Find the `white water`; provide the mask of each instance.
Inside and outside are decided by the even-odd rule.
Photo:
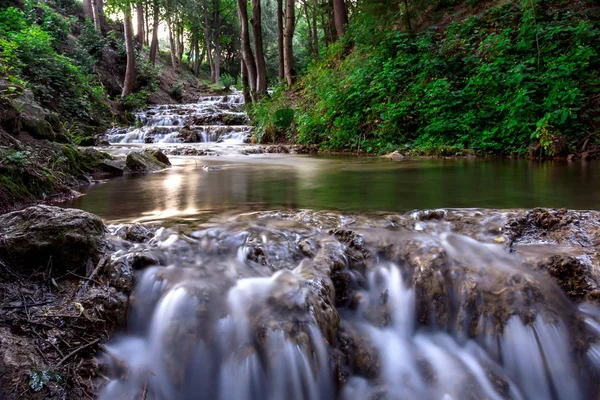
[[[378,256],[371,259],[364,275],[355,270],[350,271],[359,287],[355,307],[338,307],[342,322],[340,330],[356,333],[356,345],[371,355],[372,367],[379,370],[376,379],[350,367],[345,385],[337,390],[331,362],[335,345],[320,331],[311,297],[324,286],[313,278],[329,265],[318,254],[313,261],[299,262],[294,249],[304,237],[317,241],[320,255],[332,250],[348,271],[349,265],[341,247],[333,243],[322,222],[300,226],[279,221],[274,224],[263,222],[246,223],[235,221],[184,234],[162,228],[148,245],[140,245],[118,252],[116,256],[141,250],[154,252],[169,267],[151,267],[142,272],[133,296],[128,333],[106,346],[113,377],[101,394],[100,399],[137,398],[145,390],[148,399],[213,399],[368,400],[376,398],[397,399],[534,399],[579,400],[590,398],[589,379],[600,371],[600,310],[593,305],[574,307],[550,281],[528,269],[516,256],[508,254],[500,245],[483,244],[465,236],[446,233],[399,232],[380,228],[363,233],[365,240],[408,246],[417,240],[422,249],[438,245],[442,250],[443,264],[423,262],[428,253],[411,250],[411,259],[401,262],[385,261]],[[526,288],[508,297],[513,316],[503,317],[481,311],[475,335],[468,335],[457,321],[469,317],[469,296],[464,287],[467,282],[481,289],[474,305],[482,310],[512,288],[501,287],[509,282],[532,282],[545,296],[539,299]],[[423,323],[417,311],[424,295],[419,293],[418,274],[425,273],[433,267],[434,275],[426,279],[445,282],[450,318],[444,323]],[[580,318],[589,337],[594,340],[582,359],[576,360],[567,323],[574,317]],[[248,258],[258,246],[280,271],[276,272]],[[425,301],[435,314],[435,294]],[[445,276],[444,265],[454,265],[455,271]],[[499,330],[492,327],[497,321],[504,321]]]
[[[160,105],[151,107],[136,114],[137,121],[140,126],[127,128],[116,128],[109,131],[106,136],[109,143],[114,144],[155,143],[153,144],[179,143],[183,141],[180,134],[183,128],[196,133],[198,139],[191,142],[224,142],[232,144],[245,143],[251,134],[253,128],[247,125],[248,118],[245,112],[241,109],[243,105],[243,96],[237,92],[231,95],[203,97],[199,98],[198,103],[189,104]]]

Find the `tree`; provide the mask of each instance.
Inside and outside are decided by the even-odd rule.
[[[153,0],[153,24],[152,39],[150,47],[149,59],[153,65],[155,64],[158,51],[158,30],[160,22],[160,5],[158,0]]]
[[[284,41],[284,53],[285,75],[287,82],[290,86],[294,83],[295,77],[293,54],[293,38],[295,27],[295,0],[286,0],[285,22]]]
[[[138,1],[136,4],[137,31],[137,42],[140,48],[142,48],[144,44],[145,31],[144,18],[144,9],[142,1]]]
[[[261,96],[266,94],[267,90],[267,80],[265,59],[264,52],[262,33],[261,7],[260,0],[252,0],[252,17],[251,21],[253,29],[254,39],[254,46],[256,54],[256,65],[257,75],[256,90],[257,94]]]
[[[254,92],[256,90],[257,74],[255,59],[250,44],[247,9],[247,0],[237,0],[238,11],[238,15],[240,23],[241,55],[245,68],[247,72],[247,76],[250,92]],[[245,71],[243,67],[241,71]]]
[[[338,38],[340,38],[345,35],[348,22],[347,12],[344,0],[333,0],[333,6],[335,27]]]
[[[127,63],[122,95],[123,97],[132,94],[136,75],[135,51],[134,47],[133,30],[131,7],[128,3],[123,6],[124,22],[124,31],[126,48],[127,58]]]
[[[283,15],[283,0],[277,0],[277,19],[278,41],[278,64],[279,80],[283,81],[285,77],[284,54],[284,48]]]

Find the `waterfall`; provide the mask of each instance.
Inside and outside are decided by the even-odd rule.
[[[245,143],[251,135],[252,127],[248,125],[249,120],[247,114],[242,110],[243,102],[243,96],[236,92],[234,94],[225,96],[212,96],[200,97],[197,103],[191,104],[174,104],[153,106],[136,114],[137,126],[126,128],[113,128],[106,135],[108,142],[112,144],[142,143],[178,143],[223,142],[233,144]]]
[[[126,257],[137,252],[153,252],[163,265],[142,270],[132,297],[128,332],[107,343],[104,358],[112,377],[100,395],[100,399],[137,398],[142,391],[151,399],[327,400],[414,399],[525,399],[582,400],[593,396],[591,379],[600,373],[600,308],[589,304],[576,306],[544,275],[539,274],[500,245],[481,242],[467,236],[432,229],[403,231],[371,221],[359,234],[337,230],[334,216],[315,219],[313,214],[304,212],[275,215],[247,214],[187,231],[161,228],[149,243],[124,246],[115,256]],[[356,223],[355,219],[339,217],[338,221]]]

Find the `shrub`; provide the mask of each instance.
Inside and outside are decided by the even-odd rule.
[[[230,87],[234,85],[235,85],[236,81],[234,78],[227,74],[223,74],[222,76],[221,74],[220,82],[226,90],[230,90]]]

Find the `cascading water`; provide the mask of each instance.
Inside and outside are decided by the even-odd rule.
[[[599,392],[592,381],[600,372],[600,309],[587,303],[575,307],[548,277],[530,268],[519,254],[510,254],[497,241],[496,229],[484,220],[466,233],[478,239],[450,232],[457,228],[437,221],[417,221],[414,216],[357,217],[326,213],[273,213],[242,214],[223,223],[173,229],[160,228],[151,241],[140,245],[115,240],[120,249],[113,257],[116,262],[125,259],[153,260],[154,265],[141,271],[132,299],[128,332],[107,345],[106,359],[112,376],[101,394],[101,399],[128,398],[169,399],[455,399],[542,399],[573,400],[590,398]]]
[[[224,96],[211,96],[201,97],[197,103],[191,104],[157,105],[136,114],[139,127],[123,128],[115,128],[107,133],[106,137],[110,144],[142,143],[185,143],[212,142],[243,143],[247,140],[251,133],[252,127],[248,125],[248,115],[242,110],[243,102],[243,96],[237,92],[233,94]]]

